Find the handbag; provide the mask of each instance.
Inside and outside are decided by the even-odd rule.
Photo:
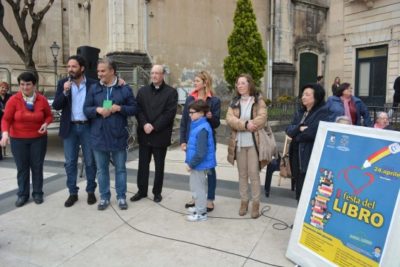
[[[273,134],[272,130],[268,123],[267,123],[266,127],[259,130],[258,129],[260,147],[259,150],[259,161],[266,161],[267,163],[271,162],[274,157],[276,158],[277,156],[277,151],[275,138]]]
[[[292,176],[289,159],[289,146],[291,139],[287,136],[286,136],[284,145],[283,154],[281,158],[280,165],[280,176],[286,178],[292,178]]]
[[[286,154],[281,158],[279,170],[280,170],[280,176],[283,177],[288,178],[292,178],[291,169],[290,167],[289,156],[290,155]]]

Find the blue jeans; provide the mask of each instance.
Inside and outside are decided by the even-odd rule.
[[[17,195],[26,199],[29,199],[30,187],[30,172],[32,172],[32,197],[38,196],[39,197],[43,195],[43,165],[47,147],[47,136],[43,136],[38,138],[11,138],[11,149],[17,168],[17,172],[18,190]]]
[[[117,195],[117,199],[126,199],[127,181],[127,174],[125,165],[127,157],[127,153],[125,149],[124,150],[114,151],[105,151],[93,150],[96,163],[98,167],[98,178],[100,197],[105,200],[110,200],[111,196],[110,189],[110,176],[109,172],[110,154],[114,163],[115,171],[115,186]]]
[[[87,181],[86,192],[91,193],[95,191],[97,185],[95,180],[96,176],[96,167],[93,155],[93,152],[90,146],[90,124],[71,124],[70,132],[67,138],[64,139],[64,148],[65,162],[64,166],[66,171],[67,177],[66,185],[67,185],[70,194],[78,194],[79,187],[77,187],[77,179],[78,169],[77,167],[79,150],[79,146],[81,146],[84,160],[86,177]]]
[[[216,181],[216,172],[215,168],[213,168],[209,170],[207,174],[208,184],[208,189],[207,200],[211,200],[211,201],[215,200]]]

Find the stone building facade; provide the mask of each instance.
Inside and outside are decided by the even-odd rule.
[[[299,88],[306,83],[315,81],[318,75],[324,75],[326,89],[329,96],[332,82],[336,76],[353,85],[354,92],[370,104],[381,104],[392,101],[394,79],[400,74],[400,2],[393,0],[251,0],[256,15],[258,28],[268,55],[268,60],[262,86],[265,95],[274,99],[281,95],[297,96]],[[57,0],[44,18],[33,54],[39,69],[50,72],[53,70],[53,59],[49,47],[54,40],[62,47],[58,59],[61,69],[69,55],[75,54],[79,46],[92,46],[100,49],[100,57],[110,55],[118,61],[122,69],[130,70],[137,65],[147,68],[153,63],[165,64],[169,73],[168,78],[170,83],[177,87],[192,87],[191,80],[195,72],[205,69],[211,72],[218,90],[226,95],[223,74],[223,60],[227,55],[227,39],[233,28],[233,16],[237,0],[95,0]],[[19,58],[4,40],[0,37],[0,68],[19,69],[23,67]],[[6,4],[5,23],[15,33],[19,32]],[[45,4],[47,0],[38,0],[38,6]],[[4,79],[4,73],[0,70],[0,79]]]
[[[329,59],[326,75],[331,83],[335,76],[340,76],[343,81],[347,81],[351,83],[354,89],[354,93],[359,96],[371,105],[380,105],[384,103],[391,103],[393,94],[393,84],[396,77],[400,75],[400,2],[395,0],[348,0],[344,1],[331,1],[329,21],[328,40]]]

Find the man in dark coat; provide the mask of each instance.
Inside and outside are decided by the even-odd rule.
[[[137,201],[147,196],[149,176],[149,166],[152,156],[154,157],[155,167],[155,176],[153,189],[154,199],[155,202],[159,202],[163,199],[161,195],[164,176],[164,167],[167,148],[171,143],[171,139],[174,121],[177,109],[177,105],[178,95],[176,90],[165,83],[164,78],[165,71],[162,65],[153,65],[151,72],[151,79],[152,83],[139,89],[136,99],[138,104],[139,112],[137,116],[138,122],[139,162],[137,178],[137,182],[139,191],[131,198],[131,201]]]
[[[56,94],[52,105],[54,109],[62,111],[60,121],[59,136],[63,139],[65,160],[65,168],[67,176],[66,184],[69,190],[69,196],[65,203],[65,207],[71,207],[78,199],[77,175],[78,171],[77,165],[79,152],[81,146],[84,161],[87,184],[86,190],[88,194],[87,204],[92,205],[97,201],[94,193],[97,185],[95,180],[96,176],[96,167],[92,150],[90,146],[90,128],[89,121],[84,113],[83,108],[85,99],[90,87],[97,82],[84,75],[85,67],[85,59],[78,55],[69,57],[67,63],[68,77],[58,81]]]

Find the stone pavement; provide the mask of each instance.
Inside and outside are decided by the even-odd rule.
[[[16,176],[15,166],[10,154],[5,160],[0,162],[0,266],[247,266],[292,266],[296,265],[285,257],[286,250],[291,231],[289,226],[293,223],[297,204],[290,189],[290,180],[286,179],[278,186],[279,176],[274,175],[270,198],[262,197],[263,216],[257,219],[251,219],[249,214],[243,217],[238,216],[238,209],[240,204],[237,181],[237,169],[226,162],[226,145],[217,144],[217,159],[219,163],[217,169],[218,184],[214,211],[210,213],[207,221],[194,223],[186,221],[184,205],[190,198],[188,176],[183,163],[184,153],[177,147],[173,147],[167,152],[165,181],[163,193],[163,201],[159,204],[154,203],[151,197],[134,203],[128,201],[129,209],[121,212],[116,205],[114,188],[110,207],[104,211],[97,211],[97,205],[90,206],[86,204],[85,182],[81,178],[79,200],[72,208],[64,208],[64,202],[68,195],[65,185],[66,178],[63,166],[62,144],[53,130],[49,136],[49,143],[45,166],[45,202],[41,205],[36,205],[32,201],[20,208],[15,208]],[[129,153],[128,172],[128,198],[137,191],[136,183],[137,155],[135,151]],[[261,175],[263,182],[265,175],[265,169]]]

